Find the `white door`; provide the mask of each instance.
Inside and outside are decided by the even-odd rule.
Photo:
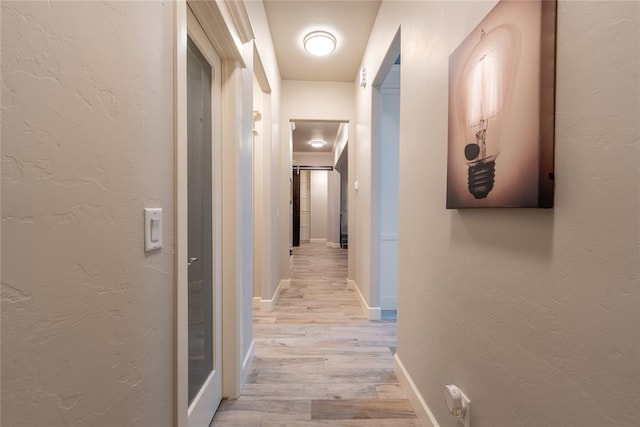
[[[194,427],[205,427],[209,425],[221,400],[222,392],[221,278],[220,235],[220,123],[220,60],[206,38],[199,37],[200,32],[189,27],[189,37],[187,43],[187,153],[188,259],[184,259],[188,267],[188,425]]]

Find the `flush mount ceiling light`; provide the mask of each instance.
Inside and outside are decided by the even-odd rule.
[[[308,143],[314,148],[321,148],[325,146],[326,144],[327,143],[323,140],[312,140]]]
[[[310,54],[316,56],[325,56],[331,54],[336,49],[336,38],[331,33],[324,31],[313,31],[305,36],[303,42],[305,50]]]

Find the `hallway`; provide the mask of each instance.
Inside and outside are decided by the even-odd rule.
[[[251,372],[238,400],[223,400],[211,426],[339,426],[419,426],[414,412],[393,371],[393,356],[396,339],[396,324],[395,320],[371,321],[365,319],[354,291],[347,288],[347,250],[329,248],[323,243],[311,243],[295,248],[291,271],[291,287],[282,291],[274,312],[254,311],[255,358]]]

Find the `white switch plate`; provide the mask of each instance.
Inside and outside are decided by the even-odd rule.
[[[155,251],[162,248],[162,232],[163,228],[162,221],[162,208],[144,208],[144,226],[145,230],[144,234],[145,242],[145,252]]]
[[[355,181],[354,184],[354,190],[357,191],[359,190],[359,181]]]

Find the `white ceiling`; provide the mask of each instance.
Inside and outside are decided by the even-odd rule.
[[[296,121],[293,133],[293,152],[331,152],[332,150],[339,130],[340,122],[334,122]],[[322,148],[315,148],[310,145],[309,140],[320,139],[328,143]]]
[[[334,81],[355,82],[365,47],[380,6],[381,0],[327,0],[323,1],[311,0],[265,0],[264,3],[282,80]],[[304,50],[302,42],[304,36],[314,30],[330,31],[337,38],[337,47],[333,54],[323,57],[314,57]]]

